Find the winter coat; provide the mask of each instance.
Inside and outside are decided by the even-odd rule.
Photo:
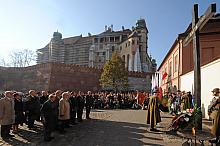
[[[14,123],[15,121],[15,114],[14,105],[14,101],[9,99],[6,97],[2,98],[0,100],[0,125],[9,125]]]
[[[70,119],[70,105],[68,100],[61,98],[59,102],[59,119],[62,120],[66,120]]]

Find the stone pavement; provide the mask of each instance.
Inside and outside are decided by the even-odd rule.
[[[25,145],[36,146],[51,146],[49,145],[58,146],[115,146],[144,146],[142,145],[151,146],[182,146],[185,140],[180,137],[174,133],[168,132],[167,128],[172,118],[169,114],[162,113],[162,122],[156,127],[162,132],[150,132],[146,126],[146,111],[140,110],[93,110],[91,114],[92,120],[85,120],[81,123],[75,125],[67,130],[67,133],[63,134],[64,135],[55,132],[54,135],[55,139],[47,143],[43,141],[42,126],[40,123],[37,123],[38,128],[34,131],[32,130],[28,130],[26,125],[23,126],[19,134],[12,138],[6,141],[0,140],[0,145],[16,145],[21,146]]]

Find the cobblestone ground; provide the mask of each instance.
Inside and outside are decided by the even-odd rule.
[[[26,125],[23,126],[19,134],[15,135],[15,137],[10,139],[6,141],[0,140],[0,145],[17,145],[21,146],[25,145],[38,146],[40,145],[45,146],[49,145],[58,146],[112,146],[140,146],[144,145],[149,146],[182,146],[185,140],[178,136],[174,133],[168,132],[167,128],[172,118],[170,115],[162,113],[162,123],[156,127],[162,132],[150,132],[146,125],[146,111],[140,110],[94,110],[91,114],[92,120],[86,120],[68,129],[66,133],[62,135],[58,133],[53,133],[55,139],[50,142],[43,142],[42,126],[40,123],[36,123],[38,127],[36,131],[28,130]]]

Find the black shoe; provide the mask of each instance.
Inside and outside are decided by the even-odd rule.
[[[10,138],[12,137],[15,137],[15,135],[9,134],[6,136]]]
[[[51,140],[55,138],[56,137],[49,137]]]
[[[154,128],[151,128],[150,131],[157,132],[158,132],[160,131]]]
[[[61,134],[65,134],[67,132],[64,130],[58,132]]]
[[[210,143],[218,143],[218,141],[215,137],[214,139],[209,140]]]
[[[88,117],[86,119],[90,120],[92,118]]]
[[[6,136],[1,136],[3,140],[8,140],[10,138]]]
[[[46,142],[49,142],[53,139],[48,138],[43,140]]]

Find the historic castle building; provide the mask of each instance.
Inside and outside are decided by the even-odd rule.
[[[58,32],[54,32],[53,37],[51,40],[44,48],[38,49],[37,64],[52,62],[56,62],[68,64],[75,64],[83,66],[102,68],[106,61],[110,59],[113,52],[118,52],[124,61],[125,62],[125,66],[129,71],[148,72],[152,72],[156,71],[156,61],[149,56],[148,51],[148,47],[147,43],[148,37],[148,31],[144,18],[136,21],[136,26],[131,29],[125,29],[122,25],[122,30],[116,31],[113,30],[113,24],[109,27],[105,26],[105,31],[97,35],[93,35],[89,34],[85,37],[82,37],[82,35],[68,38],[62,38],[62,34]]]

